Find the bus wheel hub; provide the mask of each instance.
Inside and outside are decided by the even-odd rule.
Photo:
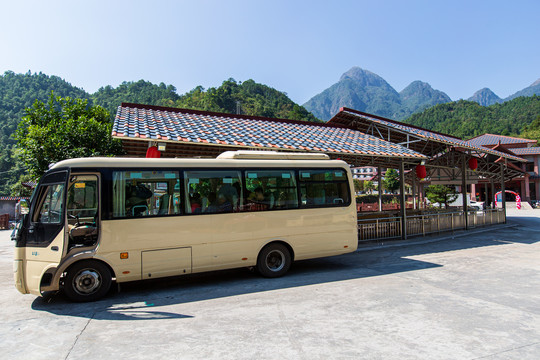
[[[90,270],[84,270],[77,275],[74,279],[74,287],[77,292],[81,294],[88,294],[93,292],[100,287],[100,280],[99,275],[97,272]]]

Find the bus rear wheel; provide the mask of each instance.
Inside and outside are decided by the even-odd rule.
[[[283,276],[290,268],[292,261],[291,253],[285,245],[277,243],[273,243],[268,245],[262,249],[258,256],[257,263],[257,269],[260,274],[265,277],[271,278]]]
[[[80,302],[86,302],[98,300],[107,294],[111,286],[112,280],[111,273],[107,266],[97,261],[84,261],[82,262],[76,263],[69,268],[64,283],[64,287],[63,289],[66,296],[73,301]]]

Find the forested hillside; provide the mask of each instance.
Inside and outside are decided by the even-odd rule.
[[[506,102],[485,107],[475,102],[462,100],[455,102],[440,104],[427,109],[423,112],[412,115],[403,122],[422,127],[428,129],[453,135],[465,139],[486,133],[505,135],[520,135],[525,127],[533,122],[540,113],[540,96],[536,95],[529,97],[520,97]]]
[[[21,167],[21,165],[16,163],[14,147],[16,141],[11,137],[24,114],[24,109],[32,105],[36,100],[47,101],[52,90],[57,95],[65,97],[67,96],[77,98],[89,98],[89,95],[83,90],[73,86],[57,76],[50,76],[40,73],[36,73],[16,74],[11,71],[7,71],[0,78],[0,195],[6,195],[10,193],[10,187],[15,184],[24,171]]]
[[[156,85],[148,81],[140,80],[136,82],[124,82],[115,88],[109,85],[101,88],[91,96],[93,103],[101,106],[108,110],[113,118],[117,111],[117,107],[123,102],[137,103],[142,104],[164,106],[173,106],[174,102],[178,101],[180,97],[176,92],[176,87],[162,83]]]
[[[298,105],[288,98],[286,94],[265,85],[259,84],[252,80],[248,80],[243,82],[237,82],[233,78],[223,82],[221,86],[217,88],[210,88],[206,90],[200,86],[182,96],[174,103],[174,107],[195,109],[228,113],[239,113],[247,115],[308,121],[320,121],[303,107]]]
[[[22,164],[17,161],[14,147],[16,143],[12,136],[25,113],[23,111],[37,100],[47,102],[52,90],[55,96],[89,99],[89,106],[99,105],[108,110],[112,121],[121,102],[128,102],[162,106],[178,107],[221,112],[234,113],[238,112],[249,115],[312,121],[319,121],[311,113],[288,98],[286,94],[265,85],[259,84],[252,80],[238,82],[232,79],[227,80],[219,87],[213,87],[206,90],[200,86],[183,95],[176,94],[176,87],[162,83],[158,85],[142,80],[135,82],[125,82],[117,87],[107,86],[101,88],[93,94],[89,94],[83,90],[73,86],[59,77],[33,73],[17,74],[8,70],[0,79],[0,195],[8,195],[12,186],[17,183],[24,170]]]

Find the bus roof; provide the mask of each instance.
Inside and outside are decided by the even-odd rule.
[[[336,166],[348,168],[348,164],[340,160],[330,160],[326,154],[293,153],[286,153],[258,151],[230,151],[222,154],[215,159],[209,158],[136,158],[114,157],[100,157],[78,158],[64,160],[54,164],[50,168],[50,170],[65,168],[115,168],[113,167],[127,168],[176,167],[180,166],[191,167],[241,167],[245,166],[249,167],[254,166],[287,167],[296,166],[300,167],[321,166]]]

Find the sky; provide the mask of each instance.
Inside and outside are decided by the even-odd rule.
[[[0,75],[9,69],[15,73],[38,72],[57,76],[91,93],[106,85],[117,86],[125,81],[145,80],[157,84],[171,84],[182,94],[200,85],[206,88],[216,87],[229,77],[241,82],[250,79],[284,92],[296,103],[302,104],[338,81],[341,75],[355,66],[377,73],[399,92],[414,80],[421,80],[446,93],[454,100],[471,97],[476,90],[487,87],[503,99],[540,79],[540,1],[426,0],[331,1],[255,0],[100,1],[50,1],[0,0]]]

